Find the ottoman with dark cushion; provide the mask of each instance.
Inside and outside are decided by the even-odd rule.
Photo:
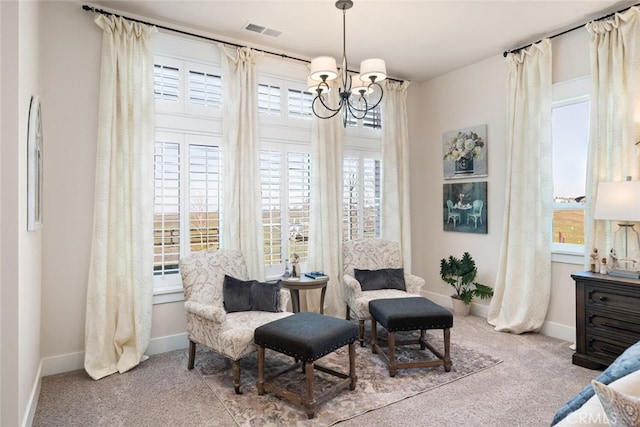
[[[263,395],[266,390],[271,392],[294,403],[304,405],[308,418],[314,418],[317,406],[334,396],[347,387],[354,391],[357,379],[355,371],[355,341],[358,337],[358,329],[356,325],[348,321],[311,312],[302,312],[264,325],[255,329],[254,341],[258,348],[258,370],[257,387],[259,395]],[[314,365],[314,361],[346,345],[349,346],[349,374],[342,373],[322,366]],[[295,369],[302,363],[306,380],[304,395],[299,395],[277,386],[272,380]],[[264,378],[265,349],[269,349],[292,357],[299,361],[286,369],[268,378]],[[323,391],[319,396],[314,396],[313,384],[314,376],[314,368],[341,379],[328,389]]]
[[[369,301],[369,310],[372,317],[372,353],[379,353],[388,365],[390,376],[395,376],[398,369],[423,367],[444,366],[446,373],[451,370],[452,363],[450,357],[450,329],[453,325],[453,317],[450,311],[425,298],[419,297],[406,298],[380,299]],[[400,363],[396,362],[395,353],[396,345],[419,344],[423,350],[427,347],[439,360],[428,360]],[[444,355],[434,348],[425,338],[426,329],[444,329]],[[377,340],[377,322],[388,330],[388,355],[383,352]],[[396,341],[396,331],[420,330],[420,338],[412,340]]]

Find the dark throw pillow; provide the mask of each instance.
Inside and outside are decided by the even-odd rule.
[[[404,269],[402,268],[395,269],[391,268],[385,268],[387,269],[371,270],[366,270],[354,269],[355,278],[360,282],[361,288],[364,291],[387,289],[396,289],[406,291],[406,287],[404,277]]]
[[[281,281],[271,283],[267,282],[263,283],[255,280],[243,281],[231,276],[225,275],[223,286],[223,302],[226,312],[258,311],[279,312],[279,295],[281,287]]]

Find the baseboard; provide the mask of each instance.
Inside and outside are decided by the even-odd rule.
[[[84,352],[78,352],[61,355],[41,359],[41,371],[39,377],[51,375],[82,369],[84,369]],[[179,334],[155,338],[151,339],[146,352],[147,355],[153,355],[188,347],[188,340],[186,332]]]
[[[31,392],[22,423],[22,427],[28,427],[32,426],[36,410],[41,387],[41,376],[43,364],[40,360],[36,377],[36,379]]]
[[[540,331],[541,334],[573,343],[575,342],[575,328],[554,322],[545,321]],[[452,307],[450,296],[425,291],[424,296],[429,299],[438,304],[448,308]],[[489,307],[485,305],[472,303],[471,314],[487,319]]]

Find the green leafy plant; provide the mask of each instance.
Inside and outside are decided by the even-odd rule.
[[[474,281],[477,274],[477,270],[475,262],[469,253],[465,252],[460,260],[452,255],[447,259],[442,259],[440,263],[440,273],[442,280],[450,284],[455,290],[455,294],[451,297],[461,299],[466,305],[471,304],[473,298],[476,297],[483,299],[489,298],[493,296],[493,288]]]

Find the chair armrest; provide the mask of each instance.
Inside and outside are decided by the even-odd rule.
[[[226,311],[222,308],[214,306],[210,304],[204,304],[192,301],[185,301],[185,309],[187,312],[195,314],[199,316],[217,323],[223,323],[226,319]]]
[[[286,312],[287,310],[287,306],[290,299],[290,291],[287,289],[282,289],[280,290],[279,301],[279,308],[282,312]]]
[[[362,291],[361,286],[359,281],[352,276],[348,274],[343,274],[343,281],[345,288],[347,300],[351,303],[356,299],[362,296]]]
[[[421,291],[425,284],[425,280],[421,277],[410,274],[405,274],[405,281],[407,292],[420,295]]]

